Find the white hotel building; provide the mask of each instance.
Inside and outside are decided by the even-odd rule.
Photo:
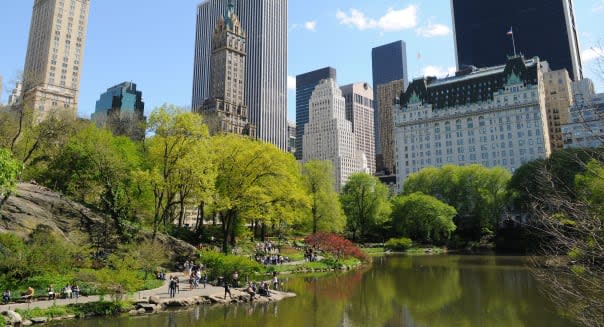
[[[349,176],[357,172],[368,172],[367,159],[363,153],[357,150],[351,121],[346,120],[346,107],[344,98],[341,91],[334,79],[325,79],[320,82],[313,92],[309,104],[309,122],[305,126],[305,133],[303,137],[303,162],[314,160],[326,160],[331,161],[334,169],[336,183],[335,187],[338,192],[347,181]]]
[[[535,58],[527,60],[521,57],[509,58],[506,65],[481,69],[471,69],[459,72],[452,78],[438,79],[431,77],[414,80],[395,106],[395,138],[398,188],[401,189],[407,176],[429,166],[481,164],[487,167],[501,166],[512,172],[525,162],[549,156],[551,152],[543,78],[543,72],[549,70],[547,63]]]

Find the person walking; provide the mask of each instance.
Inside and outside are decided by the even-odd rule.
[[[224,297],[225,301],[226,299],[226,295],[228,294],[230,299],[232,299],[232,296],[230,291],[230,287],[229,283],[228,283],[225,278],[224,287],[225,292]]]
[[[176,282],[174,277],[170,276],[169,287],[169,296],[170,298],[174,298],[175,297],[176,287]]]
[[[278,280],[276,272],[273,272],[273,277],[272,281],[273,287],[274,290],[278,290],[279,281]]]
[[[11,298],[11,294],[10,290],[6,289],[3,293],[3,297],[2,295],[4,305],[8,304],[9,303]]]

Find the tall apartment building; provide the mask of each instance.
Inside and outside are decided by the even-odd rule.
[[[546,58],[553,70],[567,69],[572,80],[576,81],[583,78],[583,74],[572,0],[518,0],[496,1],[472,0],[451,0],[453,16],[457,65],[458,69],[471,65],[478,67],[490,67],[499,65],[505,60],[506,56],[514,54],[512,40],[506,33],[512,27],[518,54],[523,54],[527,57],[538,56],[542,58]]]
[[[398,80],[383,84],[377,86],[377,101],[379,108],[379,123],[381,131],[380,146],[382,153],[376,156],[376,164],[378,172],[383,171],[385,176],[396,174],[396,166],[394,134],[394,108],[397,100],[405,89],[405,80]]]
[[[256,127],[256,137],[260,139],[274,144],[285,151],[287,147],[287,6],[287,0],[233,0],[235,11],[241,22],[242,29],[246,31],[247,37],[247,57],[245,73],[244,102],[248,105],[250,123]],[[200,108],[206,100],[211,97],[210,90],[210,72],[211,42],[216,20],[227,10],[228,5],[227,0],[205,0],[197,7],[197,17],[192,104],[192,109]]]
[[[405,89],[409,82],[408,75],[407,64],[406,43],[400,40],[391,43],[376,47],[372,49],[372,64],[373,86],[375,105],[374,117],[375,131],[374,129],[376,149],[375,152],[378,156],[383,153],[381,140],[382,136],[383,127],[379,118],[381,109],[380,101],[377,92],[378,86],[387,83],[398,80],[403,80]]]
[[[21,101],[22,93],[22,89],[23,85],[21,81],[17,81],[14,88],[8,98],[8,105],[11,106],[16,105]]]
[[[337,76],[336,69],[329,67],[324,68],[302,74],[296,76],[296,146],[296,151],[295,155],[298,160],[302,160],[303,150],[303,137],[305,130],[305,126],[309,120],[309,103],[312,93],[317,85],[324,79],[330,79],[337,80]]]
[[[570,108],[574,102],[573,97],[572,82],[566,69],[544,72],[545,95],[550,142],[552,146],[552,150],[564,149],[564,142],[562,130],[562,126],[569,123]]]
[[[543,80],[542,63],[537,57],[527,60],[522,57],[513,57],[507,60],[507,65],[462,72],[453,77],[443,79],[429,78],[416,79],[401,96],[400,105],[395,114],[395,135],[397,166],[397,183],[400,189],[408,175],[430,166],[439,167],[446,164],[461,165],[477,163],[489,167],[500,166],[512,171],[527,161],[550,156],[551,148],[545,104],[545,86]]]
[[[296,123],[288,121],[288,147],[287,151],[290,153],[294,154],[296,153],[297,133],[297,128]]]
[[[232,133],[255,138],[256,134],[255,126],[249,123],[248,109],[244,102],[245,73],[246,61],[246,35],[237,16],[234,11],[234,6],[230,1],[226,13],[217,19],[215,31],[212,40],[212,48],[210,72],[210,98],[204,101],[203,105],[192,110],[202,114],[212,134],[223,133]]]
[[[346,119],[352,123],[352,129],[355,136],[355,143],[356,149],[366,157],[369,173],[375,174],[376,170],[375,157],[374,111],[373,89],[367,83],[356,83],[347,85],[341,87],[342,93],[345,99],[346,109]]]
[[[313,92],[309,104],[309,121],[306,125],[303,140],[304,146],[303,159],[304,163],[311,160],[328,160],[332,162],[334,168],[336,183],[335,187],[339,191],[346,182],[349,176],[356,172],[366,171],[366,159],[364,155],[356,150],[355,136],[352,130],[352,123],[346,119],[346,109],[345,100],[339,87],[334,79],[327,79],[320,82]]]
[[[144,103],[142,99],[142,92],[138,90],[136,84],[131,82],[123,82],[112,87],[102,94],[96,104],[95,111],[91,116],[91,120],[100,128],[106,128],[112,131],[113,134],[118,135],[127,136],[134,140],[140,140],[144,139],[145,133],[145,128]]]
[[[570,110],[570,118],[568,123],[562,126],[562,131],[566,148],[592,148],[601,147],[604,143],[604,93],[596,94],[592,80],[586,78],[580,81],[572,83],[573,91],[574,103]]]
[[[37,121],[42,120],[55,111],[67,114],[75,118],[78,104],[79,90],[87,28],[89,9],[89,0],[35,0],[33,9],[28,46],[23,76],[23,100],[26,105],[33,109]]]

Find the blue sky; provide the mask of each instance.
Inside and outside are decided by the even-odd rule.
[[[328,0],[289,0],[289,77],[325,66],[334,66],[338,71],[338,81],[340,85],[363,81],[371,82],[371,48],[400,39],[407,43],[409,78],[424,75],[445,75],[455,66],[450,5],[450,0]],[[147,113],[165,102],[189,107],[191,100],[192,76],[194,49],[196,7],[200,0],[157,1],[127,0],[93,0],[91,6],[81,85],[79,115],[88,119],[100,94],[109,87],[124,81],[134,81],[143,92]],[[8,93],[24,64],[33,0],[0,0],[0,74],[4,79],[4,90],[0,97],[2,103],[7,101]],[[604,80],[597,76],[593,58],[604,51],[604,25],[600,20],[604,12],[604,0],[580,0],[574,2],[584,61],[585,75],[593,79],[599,92],[604,91]],[[288,94],[288,118],[295,121],[295,87],[291,82]]]

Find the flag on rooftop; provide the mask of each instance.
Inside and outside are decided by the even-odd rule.
[[[505,34],[507,35],[511,35],[509,36],[513,35],[513,27],[510,27],[510,30]]]

